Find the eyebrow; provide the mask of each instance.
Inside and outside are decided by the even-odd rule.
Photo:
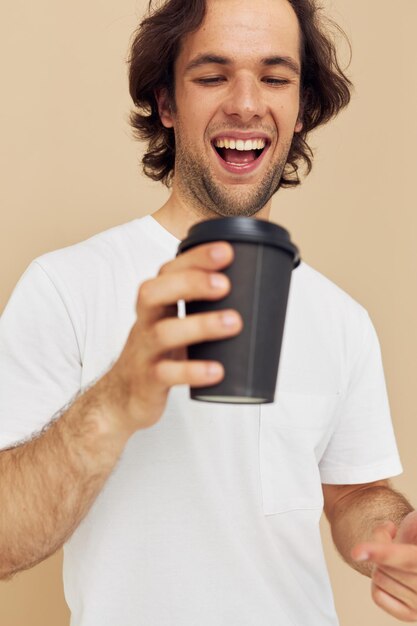
[[[211,53],[204,53],[197,56],[186,66],[185,71],[189,71],[207,64],[225,65],[231,65],[234,63],[231,59]],[[276,55],[268,57],[262,58],[260,62],[264,67],[279,66],[286,67],[298,75],[300,75],[300,69],[299,65],[292,57],[279,55]]]

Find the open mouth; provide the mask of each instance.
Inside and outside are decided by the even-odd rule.
[[[223,162],[235,168],[246,168],[252,165],[259,159],[269,146],[269,142],[264,138],[259,138],[244,140],[240,139],[224,138],[215,139],[212,143],[213,147]]]

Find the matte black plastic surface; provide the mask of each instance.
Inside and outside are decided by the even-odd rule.
[[[202,387],[189,388],[191,399],[218,402],[249,403],[264,403],[273,402],[274,398],[291,276],[296,257],[300,263],[297,247],[290,243],[288,232],[284,231],[288,236],[287,241],[294,249],[291,254],[288,246],[282,247],[276,242],[271,245],[261,243],[264,237],[258,235],[257,241],[236,241],[223,235],[221,239],[229,241],[233,246],[235,255],[232,264],[221,271],[229,277],[232,287],[231,291],[225,298],[214,301],[201,301],[185,302],[186,315],[232,308],[238,311],[242,317],[244,326],[241,333],[235,337],[191,345],[187,349],[189,359],[221,361],[225,369],[225,377],[219,384]],[[223,220],[210,220],[198,224],[201,228],[209,227],[211,222]],[[193,246],[204,242],[201,237],[193,239]],[[233,220],[258,221],[251,218],[224,218]],[[182,243],[182,251],[191,247]]]

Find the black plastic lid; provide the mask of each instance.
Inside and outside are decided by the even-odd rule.
[[[295,269],[300,264],[301,259],[298,248],[291,242],[289,233],[286,229],[268,221],[255,218],[243,217],[237,217],[215,218],[203,221],[195,224],[189,229],[187,237],[179,244],[177,255],[195,246],[213,241],[247,242],[258,243],[279,247],[293,256]]]

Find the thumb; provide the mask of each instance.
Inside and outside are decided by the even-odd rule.
[[[403,519],[400,525],[398,530],[397,541],[399,542],[412,544],[417,545],[417,511],[412,511]]]
[[[394,539],[396,535],[397,531],[395,524],[391,521],[387,521],[379,525],[373,530],[372,535],[372,541],[379,543],[390,544]]]

